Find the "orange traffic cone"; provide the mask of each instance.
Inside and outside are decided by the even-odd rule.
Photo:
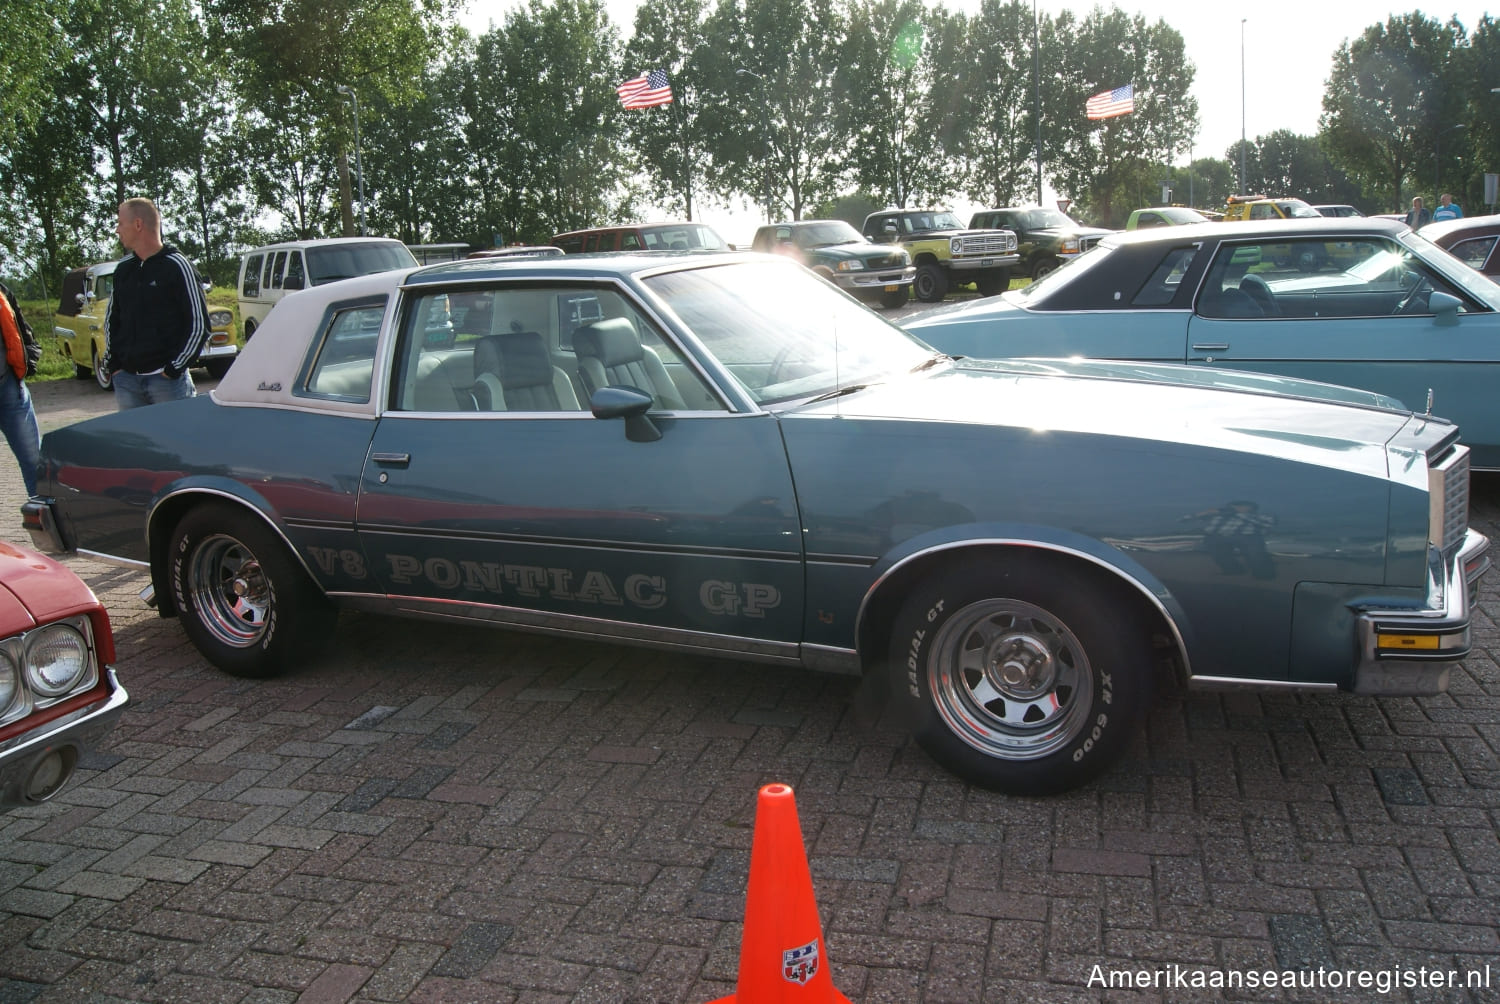
[[[792,789],[789,785],[773,783],[759,789],[736,993],[710,1004],[781,1004],[788,1001],[809,1004],[850,1004],[833,985]]]

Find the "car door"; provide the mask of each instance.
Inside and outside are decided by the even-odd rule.
[[[696,650],[794,656],[801,632],[803,597],[801,534],[788,463],[774,416],[731,413],[701,374],[618,288],[575,284],[494,284],[491,329],[439,343],[428,340],[425,314],[447,292],[436,288],[407,295],[388,403],[379,420],[360,486],[358,525],[363,549],[388,594],[409,610],[522,626],[541,626],[601,638],[646,639]],[[601,402],[629,383],[656,401],[646,418],[597,418],[591,414],[582,370],[599,363],[602,344],[610,365]]]
[[[1500,410],[1493,391],[1500,377],[1500,315],[1395,241],[1382,237],[1363,237],[1352,242],[1313,238],[1222,245],[1206,276],[1189,325],[1189,363],[1270,372],[1371,390],[1395,397],[1414,410],[1425,411],[1430,391],[1433,413],[1459,422],[1476,467],[1500,467]],[[1285,249],[1296,264],[1278,267],[1272,259]]]

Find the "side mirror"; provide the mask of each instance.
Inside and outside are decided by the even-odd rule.
[[[1428,297],[1428,307],[1435,319],[1436,323],[1446,326],[1457,324],[1457,317],[1463,301],[1449,293],[1434,290]]]
[[[81,306],[86,306],[90,299],[90,295],[86,293],[80,292],[75,297],[77,303]]]
[[[304,288],[304,280],[302,276],[298,275],[290,275],[285,277],[283,288],[287,290],[300,290]]]
[[[597,389],[591,396],[589,403],[591,413],[595,418],[608,420],[622,417],[625,421],[627,439],[633,442],[652,442],[662,438],[661,432],[647,414],[654,404],[652,396],[633,386],[611,385]]]

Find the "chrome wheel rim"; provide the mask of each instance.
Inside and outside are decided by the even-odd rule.
[[[224,535],[214,535],[203,541],[194,551],[188,570],[188,592],[204,626],[220,643],[237,648],[249,648],[261,641],[269,626],[274,596],[270,583],[255,555],[239,541]]]
[[[1081,643],[1064,623],[1040,607],[1019,600],[999,599],[976,602],[958,611],[936,636],[926,672],[934,706],[952,733],[984,755],[1009,760],[1031,760],[1049,755],[1073,742],[1086,724],[1092,704],[1093,672]]]
[[[112,389],[112,380],[109,374],[104,371],[97,347],[91,347],[90,354],[94,377],[101,389],[108,390]]]

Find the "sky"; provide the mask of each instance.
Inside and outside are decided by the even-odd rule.
[[[1487,9],[1471,0],[1449,7],[1426,9],[1417,4],[1387,8],[1380,0],[1268,0],[1245,6],[1188,0],[1114,0],[1113,5],[1151,21],[1164,20],[1183,35],[1188,58],[1197,68],[1192,92],[1198,102],[1200,126],[1191,151],[1193,157],[1225,157],[1227,149],[1244,135],[1251,140],[1281,128],[1306,136],[1317,133],[1324,89],[1337,47],[1390,16],[1417,10],[1442,21],[1453,15],[1471,32]],[[461,22],[477,33],[502,19],[520,0],[471,0]],[[607,11],[626,37],[630,34],[639,0],[606,0]],[[747,239],[755,217],[732,209],[734,233],[724,229],[711,209],[700,216],[719,227],[728,240]],[[1038,12],[1055,15],[1066,8],[1082,18],[1098,4],[1094,2],[1061,3],[1056,0],[1037,0]],[[943,0],[947,9],[976,13],[980,0]],[[1243,89],[1241,58],[1241,17],[1243,24]],[[1101,89],[1129,82],[1101,82]]]

